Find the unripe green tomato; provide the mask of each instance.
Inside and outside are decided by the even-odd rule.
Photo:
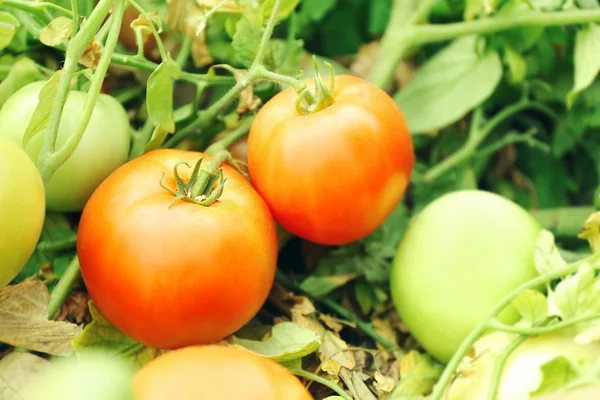
[[[515,203],[494,193],[477,190],[463,190],[447,194],[435,200],[413,218],[397,250],[391,273],[391,292],[394,304],[402,320],[413,336],[426,350],[441,362],[448,362],[463,340],[502,298],[523,283],[537,276],[534,264],[534,250],[541,227],[531,215]],[[513,323],[519,318],[516,310],[511,305],[503,310],[498,319],[505,323]]]
[[[81,211],[94,190],[110,173],[127,161],[130,145],[130,127],[127,113],[121,104],[111,96],[100,94],[84,135],[72,155],[54,174],[46,187],[46,205],[48,210],[63,212]],[[0,137],[7,138],[21,146],[23,137],[37,105],[39,92],[45,82],[38,81],[24,87],[11,96],[0,110]],[[65,143],[70,136],[74,135],[81,120],[86,93],[77,91],[71,91],[65,105],[60,123],[56,145],[57,150]],[[42,130],[32,137],[25,148],[26,152],[36,164],[44,141],[46,130]]]
[[[24,151],[13,143],[4,139],[0,139],[0,288],[6,285],[15,278],[33,252],[40,237],[45,216],[45,202],[44,187],[39,173],[36,167]]]
[[[600,342],[596,341],[586,345],[577,344],[574,340],[574,332],[570,330],[563,330],[558,332],[546,334],[529,338],[516,349],[508,359],[501,375],[496,400],[528,400],[533,397],[528,394],[536,390],[542,381],[543,376],[540,368],[543,364],[556,358],[562,356],[576,362],[595,363],[600,357]],[[495,332],[478,339],[473,348],[473,354],[463,360],[458,376],[447,389],[442,400],[487,400],[495,362],[500,354],[518,335],[499,332]]]
[[[130,381],[134,373],[133,369],[126,361],[113,355],[96,351],[87,351],[75,358],[61,359],[49,363],[41,373],[29,383],[27,389],[21,397],[25,400],[126,400],[132,399],[132,390],[130,386]]]

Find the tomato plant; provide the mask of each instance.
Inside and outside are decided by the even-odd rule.
[[[130,127],[127,113],[121,104],[109,95],[100,94],[95,105],[89,124],[81,140],[73,154],[56,172],[46,187],[46,206],[50,211],[81,211],[89,197],[102,180],[127,160],[130,146]],[[38,96],[45,82],[37,81],[24,87],[9,98],[0,111],[0,137],[7,138],[22,146],[23,137],[39,101]],[[61,120],[57,140],[57,148],[65,143],[70,136],[74,134],[80,119],[86,93],[72,90],[67,100]],[[42,131],[31,138],[24,149],[32,160],[37,163],[46,133]]]
[[[245,399],[250,400],[313,400],[311,396],[298,379],[282,366],[274,361],[241,348],[217,345],[190,347],[169,352],[150,362],[133,377],[132,384],[135,400],[149,400],[173,397],[180,399],[201,399],[205,398],[213,400]]]
[[[537,238],[541,228],[531,215],[514,203],[496,194],[484,191],[464,190],[444,195],[431,203],[412,219],[395,256],[390,280],[391,292],[394,303],[403,321],[412,334],[430,354],[444,362],[448,361],[463,340],[498,301],[522,283],[537,276],[537,272],[534,266],[534,251]],[[510,306],[502,314],[499,319],[507,323],[516,322],[519,314]]]
[[[22,149],[11,142],[0,138],[0,227],[0,287],[4,286],[14,279],[33,252],[40,236],[45,215],[45,202],[44,187],[40,176],[35,166]]]
[[[543,382],[542,366],[558,357],[562,357],[582,366],[593,364],[600,358],[600,343],[596,342],[588,345],[579,344],[574,341],[575,333],[572,329],[568,329],[529,338],[512,353],[506,363],[500,378],[497,400],[526,400],[532,398],[531,393],[537,390]],[[518,335],[496,332],[480,338],[474,345],[472,354],[465,358],[462,372],[458,374],[457,378],[449,387],[445,395],[444,400],[475,400],[487,398],[495,362],[501,353]]]
[[[414,162],[412,141],[403,115],[391,98],[382,90],[359,78],[347,75],[335,77],[332,104],[318,111],[308,114],[299,113],[296,107],[297,95],[291,87],[276,95],[259,110],[250,130],[248,140],[248,167],[253,184],[269,206],[276,220],[288,231],[307,240],[323,244],[342,244],[358,240],[373,232],[391,212],[403,196],[409,181]],[[306,79],[307,86],[312,87],[315,79]]]
[[[149,346],[161,348],[172,348],[217,341],[239,329],[256,314],[266,299],[273,281],[277,254],[277,239],[273,219],[266,205],[247,180],[230,166],[223,165],[222,174],[225,181],[215,190],[206,194],[208,198],[222,190],[218,199],[210,205],[195,204],[192,200],[179,200],[167,189],[178,190],[178,179],[191,180],[192,170],[184,165],[177,165],[177,179],[173,171],[179,161],[194,165],[202,158],[216,160],[202,153],[164,149],[151,152],[124,165],[108,177],[94,193],[83,211],[78,232],[77,248],[83,277],[90,295],[107,319],[129,336]],[[213,179],[206,189],[212,191]]]

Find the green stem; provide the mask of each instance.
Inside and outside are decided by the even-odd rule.
[[[505,108],[494,116],[483,128],[479,128],[479,119],[473,119],[468,139],[460,149],[427,171],[423,177],[424,181],[430,183],[434,181],[442,175],[471,158],[482,141],[502,123],[516,114],[526,109],[535,109],[547,113],[552,112],[547,107],[541,104],[528,101],[519,101],[519,102]],[[482,113],[482,109],[480,106],[475,112],[474,117],[478,113]]]
[[[48,305],[48,314],[50,319],[52,319],[61,307],[71,290],[73,285],[80,275],[80,264],[77,256],[75,256],[52,291]]]
[[[495,400],[496,398],[500,382],[500,380],[504,367],[508,359],[511,355],[521,344],[527,340],[528,336],[526,335],[520,335],[511,342],[497,357],[495,361],[491,377],[490,385],[488,391],[488,395],[487,400]]]
[[[207,166],[201,167],[201,171],[199,176],[196,182],[191,189],[191,198],[193,199],[199,196],[207,191],[213,189],[206,186],[217,172],[223,163],[228,161],[231,159],[231,155],[226,151],[221,151],[213,156],[213,158]]]
[[[281,8],[282,0],[275,0],[272,11],[266,26],[263,33],[258,49],[256,56],[250,68],[250,70],[254,69],[257,66],[262,64],[268,47],[269,41],[272,35],[278,16],[280,8]]]
[[[115,6],[111,25],[106,44],[90,85],[83,107],[82,116],[74,135],[70,135],[65,144],[47,159],[46,163],[41,163],[46,179],[49,179],[56,170],[72,155],[79,143],[89,123],[99,94],[110,63],[111,55],[118,41],[120,32],[121,24],[124,12],[124,0],[115,0]]]
[[[71,36],[73,37],[77,34],[79,27],[79,14],[77,4],[77,0],[71,0],[72,18],[72,25]]]
[[[430,13],[432,8],[434,7],[438,0],[422,0],[419,6],[409,20],[409,24],[412,25],[420,24],[426,20]]]
[[[369,76],[369,81],[382,88],[388,87],[392,80],[396,67],[405,57],[411,47],[423,45],[429,43],[445,41],[466,35],[479,34],[488,34],[524,26],[543,26],[580,24],[600,21],[600,10],[576,10],[549,12],[530,11],[504,15],[496,15],[491,17],[465,22],[450,23],[437,25],[430,24],[417,26],[409,24],[389,24],[381,42],[380,52],[374,63],[374,67]],[[402,0],[396,0],[396,4],[390,21],[397,19],[402,20]]]
[[[182,42],[180,51],[179,52],[177,56],[176,61],[177,65],[182,69],[189,58],[191,51],[192,44],[192,40],[190,36],[186,35],[185,35]]]
[[[134,56],[117,53],[113,53],[110,61],[114,64],[123,65],[153,72],[159,65],[146,59],[140,59]],[[204,74],[199,74],[186,72],[182,72],[180,78],[185,81],[192,83],[198,83],[198,82],[214,84],[230,84],[236,81],[234,78],[229,76],[220,76]]]
[[[133,142],[129,158],[131,160],[136,158],[140,156],[144,153],[145,145],[149,142],[153,132],[154,128],[152,121],[149,119],[147,119],[144,124],[142,128],[133,134]]]
[[[302,369],[289,369],[293,374],[301,377],[306,378],[319,383],[327,387],[332,390],[345,400],[353,400],[351,396],[349,395],[341,388],[335,383],[320,376],[316,374],[311,373]]]
[[[69,86],[74,73],[77,69],[78,61],[107,15],[113,4],[113,0],[100,0],[87,21],[79,31],[77,35],[70,40],[67,46],[67,52],[60,79],[54,99],[55,100],[51,110],[44,140],[39,159],[39,171],[46,186],[52,176],[57,165],[54,155],[60,120],[69,90]]]
[[[205,151],[205,153],[210,154],[216,154],[221,151],[226,150],[234,143],[239,139],[246,135],[250,128],[254,120],[254,116],[250,116],[243,119],[238,126],[221,139],[211,144]]]
[[[167,54],[159,34],[154,24],[150,18],[147,14],[146,10],[134,0],[127,0],[130,4],[132,6],[145,18],[157,44],[162,60],[166,61],[168,58]],[[143,45],[142,47],[142,57],[143,55]]]
[[[460,363],[476,341],[490,328],[490,321],[494,319],[503,310],[507,307],[518,294],[525,290],[539,287],[559,278],[576,273],[581,265],[585,263],[590,263],[595,270],[600,269],[600,265],[594,265],[600,258],[600,253],[598,253],[560,269],[548,273],[524,283],[501,299],[475,327],[463,341],[446,366],[442,375],[437,383],[429,400],[440,400],[444,392]]]
[[[306,89],[307,87],[306,83],[302,80],[296,79],[296,78],[274,72],[267,70],[263,65],[259,65],[255,67],[255,75],[257,79],[264,79],[283,84],[293,87],[296,92],[300,93]]]
[[[42,241],[37,245],[37,249],[41,251],[55,251],[68,250],[72,249],[76,247],[77,240],[77,236],[78,235],[74,234],[70,236],[59,240],[49,241]]]
[[[73,13],[69,10],[58,5],[50,2],[37,2],[17,0],[3,0],[2,5],[27,12],[33,15],[41,16],[43,20],[47,19],[44,13],[44,9],[52,9],[61,12],[67,16],[72,17]]]
[[[111,14],[100,28],[96,35],[96,40],[100,43],[104,44],[106,37],[108,34],[109,30],[112,25],[112,21],[113,17],[112,14]]]
[[[581,206],[579,207],[571,207],[548,209],[532,210],[530,211],[533,216],[540,224],[543,228],[549,230],[557,237],[577,237],[583,225],[590,215],[596,211],[593,206]]]
[[[41,30],[44,28],[44,25],[39,21],[31,14],[25,11],[19,9],[15,9],[14,12],[15,15],[21,24],[34,39],[39,39]],[[55,47],[58,48],[64,48],[64,44],[61,44]]]
[[[450,40],[461,36],[475,34],[488,34],[525,26],[541,26],[574,25],[600,21],[600,10],[597,9],[593,10],[589,9],[587,10],[576,10],[547,12],[531,11],[505,15],[497,15],[489,18],[485,18],[468,22],[451,23],[440,25],[430,25],[414,27],[411,36],[414,44],[422,44]]]
[[[587,314],[578,316],[574,318],[555,323],[547,326],[531,327],[522,327],[507,325],[496,320],[490,320],[488,326],[495,330],[510,333],[515,333],[523,335],[540,335],[570,327],[577,324],[597,319],[600,319],[600,313],[596,313],[594,314]]]
[[[479,158],[484,158],[489,156],[500,150],[508,145],[518,143],[525,143],[532,147],[536,147],[548,153],[552,149],[547,144],[533,138],[537,133],[537,128],[534,127],[523,133],[510,132],[497,141],[478,151],[475,156]]]
[[[146,89],[144,86],[134,86],[123,90],[117,93],[113,94],[113,97],[118,101],[123,104],[127,103],[132,100],[139,96],[143,95]]]

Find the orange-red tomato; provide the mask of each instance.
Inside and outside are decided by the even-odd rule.
[[[163,184],[175,189],[173,170],[176,163],[184,161],[193,167],[198,159],[205,155],[205,165],[213,158],[201,153],[171,149],[155,150],[129,162],[112,173],[95,191],[84,209],[79,226],[77,248],[83,277],[90,295],[102,314],[122,332],[147,346],[169,349],[218,341],[245,325],[258,311],[268,296],[274,278],[278,248],[274,221],[265,203],[245,178],[229,165],[221,165],[226,180],[223,193],[217,202],[209,206],[179,201],[169,208],[174,196],[158,184],[164,172]],[[184,181],[188,180],[192,169],[180,164],[178,170]]]
[[[310,394],[297,378],[277,362],[244,349],[220,345],[209,345],[184,348],[166,353],[148,363],[132,378],[133,400],[162,400],[166,399],[189,400],[231,400],[235,399],[252,400],[314,400]]]
[[[248,144],[248,165],[253,184],[269,206],[276,221],[293,234],[313,242],[330,245],[338,245],[361,239],[371,233],[384,221],[404,195],[414,164],[414,155],[412,141],[405,118],[395,103],[384,91],[357,77],[342,75],[335,78],[334,104],[313,114],[305,115],[298,113],[295,107],[297,95],[292,88],[287,88],[272,98],[258,113],[249,133]],[[314,86],[314,79],[306,79],[308,87]],[[329,86],[329,78],[323,80]]]

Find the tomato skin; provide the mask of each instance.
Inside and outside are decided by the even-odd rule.
[[[83,277],[89,292],[101,313],[120,330],[139,342],[152,347],[168,349],[217,341],[239,329],[255,315],[266,300],[274,279],[278,249],[275,225],[267,206],[245,178],[229,165],[223,165],[223,172],[226,179],[224,191],[218,202],[208,207],[182,201],[168,208],[175,197],[159,185],[163,172],[165,185],[175,188],[173,169],[177,162],[184,161],[193,166],[200,157],[206,156],[203,165],[213,158],[201,153],[169,149],[163,149],[150,152],[120,167],[103,182],[91,197],[82,214],[79,227],[77,248]],[[180,164],[178,171],[184,180],[188,179],[192,169]]]
[[[359,78],[341,74],[335,79],[334,104],[311,115],[300,115],[295,108],[297,95],[291,87],[278,93],[259,111],[249,133],[248,142],[248,167],[253,184],[269,206],[276,220],[289,232],[315,243],[330,245],[340,245],[360,239],[371,233],[384,221],[404,195],[414,164],[412,140],[404,117],[392,99],[382,90]],[[308,86],[312,88],[314,79],[306,79]],[[329,86],[329,78],[324,78],[325,83]]]
[[[181,400],[194,400],[199,399],[222,400],[240,399],[249,400],[314,400],[298,379],[277,362],[244,349],[221,345],[204,346],[190,347],[169,352],[153,360],[141,369],[133,378],[132,383],[134,395],[132,400],[160,400],[170,398]]]
[[[534,251],[541,227],[531,215],[512,201],[494,193],[478,190],[461,190],[444,195],[431,203],[412,219],[397,250],[393,263],[390,281],[392,299],[401,319],[413,336],[429,353],[442,362],[448,362],[463,340],[502,298],[523,283],[538,276],[534,263]],[[518,321],[518,312],[510,305],[497,318],[502,322],[509,324]]]
[[[82,210],[87,200],[97,186],[115,169],[127,161],[130,145],[130,127],[127,113],[120,103],[111,96],[100,94],[86,130],[79,144],[71,156],[55,173],[46,187],[46,205],[48,210],[63,212],[77,212]],[[0,111],[0,136],[11,140],[22,148],[22,139],[36,107],[38,103],[38,94],[45,82],[37,81],[24,87],[9,98]],[[70,136],[74,134],[80,121],[86,93],[71,90],[64,108],[60,123],[56,145],[56,149],[60,148]],[[40,131],[32,138],[24,149],[36,165],[45,137],[45,131]]]
[[[0,287],[4,286],[14,279],[32,254],[40,237],[45,216],[45,201],[44,188],[41,177],[36,167],[23,150],[8,140],[0,139],[0,280]]]

